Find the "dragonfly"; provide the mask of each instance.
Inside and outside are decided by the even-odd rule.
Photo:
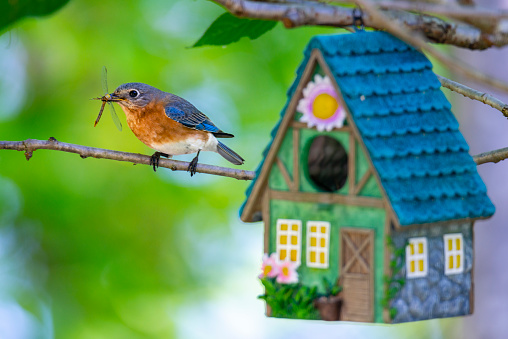
[[[102,74],[102,87],[104,94],[102,97],[93,98],[93,99],[102,101],[102,105],[97,118],[94,124],[94,128],[98,123],[103,113],[106,103],[109,107],[112,118],[118,130],[122,132],[122,125],[113,105],[113,104],[110,100],[110,98],[107,81],[107,68],[103,65]]]

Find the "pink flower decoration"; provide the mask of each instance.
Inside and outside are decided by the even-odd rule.
[[[263,255],[262,270],[261,274],[258,277],[261,279],[267,277],[271,278],[276,277],[279,273],[280,272],[278,264],[277,265],[276,255],[277,254],[273,253],[269,256],[266,254]]]
[[[338,95],[329,77],[316,74],[313,81],[310,80],[303,91],[303,96],[300,100],[297,107],[297,111],[303,114],[299,121],[307,123],[309,128],[315,127],[319,131],[330,131],[334,128],[338,128],[342,127],[346,116],[345,110],[338,99]]]
[[[276,280],[278,283],[285,284],[297,283],[298,281],[298,274],[296,271],[297,265],[294,263],[289,261],[285,261],[280,264],[279,268],[280,272]]]

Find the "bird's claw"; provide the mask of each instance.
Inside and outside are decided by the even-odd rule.
[[[159,152],[155,152],[150,158],[150,160],[149,165],[153,167],[154,172],[156,172],[157,168],[159,167],[160,157],[163,156],[169,158],[169,155],[165,153]]]
[[[190,172],[191,177],[195,174],[197,169],[198,159],[200,151],[199,150],[195,158],[193,158],[191,162],[189,164],[187,171]]]

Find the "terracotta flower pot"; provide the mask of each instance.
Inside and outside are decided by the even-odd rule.
[[[342,299],[338,296],[333,296],[327,297],[323,296],[315,301],[315,307],[318,309],[321,319],[327,321],[336,321],[340,320],[340,315],[342,303]]]

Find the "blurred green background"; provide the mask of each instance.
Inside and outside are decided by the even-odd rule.
[[[430,321],[393,327],[265,319],[263,302],[255,299],[262,291],[257,278],[262,252],[262,224],[242,224],[237,216],[248,182],[199,174],[194,177],[161,169],[155,174],[149,167],[105,160],[85,159],[70,153],[39,150],[28,163],[21,152],[0,151],[0,338],[303,338],[307,337],[338,338],[432,337],[436,334],[451,333],[460,337],[459,319]],[[306,28],[287,30],[280,25],[254,42],[246,39],[226,47],[189,48],[224,9],[211,2],[202,0],[160,1],[73,0],[49,17],[23,19],[2,32],[0,39],[0,140],[47,139],[52,136],[61,141],[103,148],[148,154],[153,152],[136,139],[126,125],[123,113],[117,109],[124,126],[123,132],[117,131],[107,111],[96,128],[92,126],[101,104],[88,99],[101,95],[101,68],[107,65],[110,91],[125,82],[144,82],[186,98],[212,118],[219,127],[236,135],[227,144],[246,159],[244,169],[253,170],[261,159],[261,152],[285,102],[285,96],[308,41],[314,34],[340,32],[329,28]],[[201,154],[200,162],[224,166],[230,165],[216,154]],[[176,158],[190,161],[192,155]]]

